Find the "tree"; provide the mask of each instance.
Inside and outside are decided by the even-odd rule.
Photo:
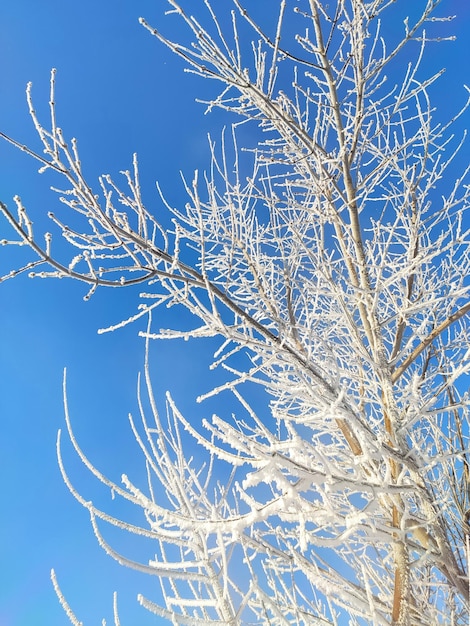
[[[227,371],[226,382],[200,398],[229,393],[237,405],[232,416],[216,415],[200,432],[167,395],[167,418],[158,414],[147,358],[139,398],[141,427],[131,418],[132,432],[144,455],[149,484],[142,490],[123,476],[123,485],[114,484],[89,462],[73,435],[64,393],[68,434],[81,460],[102,483],[143,510],[145,521],[141,528],[108,515],[83,498],[69,480],[58,444],[60,468],[72,494],[88,509],[99,544],[117,560],[161,577],[164,605],[139,597],[144,607],[176,624],[467,624],[469,600],[469,401],[466,389],[469,370],[469,255],[466,216],[470,195],[464,172],[449,184],[450,165],[461,144],[454,142],[449,128],[464,108],[447,124],[436,123],[429,94],[440,75],[421,77],[420,63],[443,18],[435,17],[436,0],[421,0],[407,19],[405,3],[386,0],[279,1],[276,22],[233,0],[233,14],[217,14],[207,1],[207,27],[172,0],[167,1],[192,36],[189,44],[174,42],[142,20],[149,32],[184,59],[191,71],[222,84],[222,92],[207,103],[237,117],[230,132],[224,132],[219,146],[212,140],[210,172],[185,184],[189,199],[186,207],[173,208],[162,199],[174,222],[170,231],[142,203],[136,157],[122,189],[109,175],[101,176],[99,194],[84,178],[75,139],[68,143],[56,122],[53,72],[51,78],[50,128],[38,119],[28,90],[30,112],[44,149],[43,155],[25,150],[62,179],[58,197],[71,210],[69,223],[50,215],[73,252],[66,260],[56,253],[51,235],[36,236],[27,211],[17,196],[15,215],[2,203],[2,213],[38,258],[7,277],[29,270],[34,275],[74,278],[90,285],[89,296],[100,286],[149,285],[137,313],[121,325],[148,316],[147,338],[220,337],[213,365]],[[156,556],[147,564],[135,564],[115,552],[102,535],[101,521],[154,540]],[[198,323],[193,329],[155,330],[152,322],[161,306],[184,307]],[[185,452],[185,430],[207,451],[207,464],[198,468]],[[250,390],[250,384],[265,390],[269,418]],[[399,38],[382,24],[399,24],[405,18]],[[58,593],[73,623],[79,624],[57,587]],[[230,477],[219,483],[220,472]]]

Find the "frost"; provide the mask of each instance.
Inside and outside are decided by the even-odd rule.
[[[88,512],[98,544],[117,562],[161,579],[161,606],[140,596],[146,609],[174,624],[375,624],[464,626],[468,624],[469,416],[468,377],[470,373],[468,210],[470,205],[469,168],[449,185],[460,144],[453,139],[451,125],[466,109],[467,102],[448,124],[441,124],[429,100],[440,71],[426,80],[420,67],[429,41],[440,38],[427,34],[436,2],[423,2],[406,22],[402,41],[390,38],[385,25],[402,18],[395,2],[299,0],[296,7],[279,0],[275,28],[234,1],[229,27],[207,0],[205,18],[191,2],[191,13],[169,0],[170,12],[184,22],[192,41],[172,42],[142,19],[144,27],[186,62],[190,71],[221,85],[220,94],[206,105],[235,116],[236,123],[216,142],[209,138],[210,162],[207,172],[182,181],[189,201],[172,208],[162,196],[158,210],[149,211],[142,198],[137,159],[115,179],[103,174],[95,188],[84,178],[76,140],[67,141],[55,121],[54,72],[51,78],[50,129],[37,118],[28,86],[30,112],[44,149],[44,157],[25,149],[63,183],[54,190],[75,218],[68,224],[51,212],[52,225],[62,233],[65,262],[53,256],[52,239],[37,237],[27,210],[16,196],[16,215],[0,204],[19,241],[34,252],[35,260],[3,278],[27,271],[38,277],[71,277],[87,284],[86,300],[99,288],[144,285],[136,312],[100,331],[111,332],[146,317],[146,361],[138,390],[139,422],[130,417],[131,431],[144,460],[148,484],[136,485],[125,473],[116,485],[90,462],[74,437],[64,391],[67,433],[80,460],[116,499],[138,509],[141,521],[118,519],[84,498],[70,480],[58,441],[59,464],[65,483]],[[148,360],[149,341],[198,339],[210,346],[217,383],[202,389],[196,401],[221,400],[211,420],[183,416],[169,392],[162,400],[167,413],[157,409]],[[100,528],[108,524],[155,546],[142,562],[115,551]],[[66,614],[73,615],[58,589]],[[162,208],[171,219],[159,219]]]

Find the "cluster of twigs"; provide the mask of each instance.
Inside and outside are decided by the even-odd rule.
[[[61,200],[82,222],[82,228],[50,215],[75,254],[65,262],[56,257],[49,233],[42,245],[19,198],[16,215],[0,205],[22,244],[29,246],[39,258],[4,278],[26,271],[35,275],[74,278],[90,284],[89,297],[98,286],[149,285],[137,313],[114,328],[144,316],[156,316],[161,305],[186,307],[198,322],[192,331],[147,329],[146,338],[221,337],[213,367],[225,367],[228,381],[205,396],[230,392],[239,407],[234,420],[215,415],[204,436],[179,411],[169,395],[166,423],[157,411],[147,361],[144,372],[152,423],[139,394],[142,428],[130,422],[148,469],[148,491],[136,487],[124,475],[122,487],[111,482],[88,461],[74,437],[66,405],[67,430],[78,456],[100,481],[144,511],[147,526],[137,527],[108,515],[83,498],[70,482],[58,447],[63,478],[76,498],[88,509],[99,544],[119,561],[161,577],[164,605],[141,598],[143,606],[177,624],[337,624],[347,614],[351,624],[465,624],[468,614],[469,400],[462,388],[470,369],[468,276],[469,269],[466,172],[441,196],[436,193],[460,145],[450,147],[450,126],[435,122],[427,90],[440,74],[423,79],[420,66],[437,1],[426,0],[414,25],[406,21],[402,38],[389,47],[380,22],[396,9],[387,0],[339,0],[328,6],[319,0],[294,3],[280,0],[278,19],[272,37],[237,0],[228,27],[206,0],[210,24],[206,28],[173,0],[168,3],[189,29],[191,44],[172,42],[142,19],[142,25],[187,63],[191,71],[222,83],[222,93],[208,105],[222,108],[257,127],[255,144],[244,154],[233,131],[231,146],[211,144],[211,167],[202,184],[197,174],[186,186],[189,200],[184,210],[167,206],[175,226],[170,233],[142,203],[136,158],[133,172],[124,172],[126,190],[102,175],[98,195],[84,178],[75,141],[68,144],[56,122],[53,72],[51,83],[51,126],[47,131],[36,115],[28,88],[30,112],[43,146],[44,157],[24,149],[62,177]],[[149,564],[136,564],[115,553],[101,534],[99,519],[157,542],[158,554]],[[268,392],[270,419],[263,418],[241,393],[245,382],[260,384]],[[181,429],[189,431],[208,454],[208,466],[198,471],[185,453]],[[219,463],[232,468],[229,484],[213,487]],[[416,54],[398,77],[403,55],[412,44]],[[251,29],[259,40],[248,51],[242,29]],[[391,85],[385,70],[398,76]]]

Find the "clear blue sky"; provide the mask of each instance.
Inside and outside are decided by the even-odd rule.
[[[55,458],[56,429],[64,427],[61,391],[62,368],[67,365],[71,414],[80,443],[100,469],[118,481],[122,472],[141,477],[140,459],[131,439],[126,416],[136,410],[136,379],[143,362],[143,341],[137,338],[137,326],[99,337],[95,330],[124,318],[136,309],[138,290],[100,291],[87,303],[82,300],[87,288],[67,281],[31,281],[24,276],[0,285],[0,473],[1,477],[0,538],[0,626],[56,626],[69,623],[57,602],[49,580],[49,570],[54,566],[62,587],[79,618],[88,626],[106,617],[111,625],[112,590],[119,590],[122,625],[156,625],[160,622],[135,604],[137,590],[152,598],[157,582],[127,571],[109,559],[97,546],[85,512],[63,485]],[[221,114],[206,117],[194,98],[213,93],[214,85],[182,72],[182,63],[137,23],[141,15],[176,37],[178,20],[163,17],[164,0],[83,0],[79,3],[62,0],[4,0],[0,5],[0,130],[35,148],[40,148],[27,113],[24,94],[26,83],[31,80],[37,109],[47,116],[50,69],[56,66],[58,122],[68,136],[77,136],[83,163],[92,183],[100,173],[116,173],[131,166],[133,151],[139,154],[142,187],[148,206],[160,206],[153,182],[158,178],[171,204],[182,205],[186,200],[179,177],[179,169],[187,174],[208,164],[207,133],[211,129],[215,136],[225,120]],[[457,42],[436,47],[426,61],[430,69],[448,68],[438,90],[434,90],[435,104],[452,114],[466,98],[461,83],[470,83],[470,6],[467,0],[443,0],[440,12],[459,15],[450,30],[458,36]],[[195,408],[194,397],[208,387],[206,366],[211,354],[200,363],[200,350],[192,345],[158,345],[153,356],[156,388],[161,394],[170,387],[182,411],[196,420],[213,409]],[[36,175],[37,165],[10,146],[0,142],[0,199],[13,207],[12,197],[17,193],[30,210],[39,231],[46,228],[44,215],[50,210],[57,210],[57,201],[48,189],[53,179]],[[68,447],[66,457],[71,474],[87,498],[100,497]],[[0,249],[0,274],[12,268],[28,251]],[[9,234],[4,223],[0,222],[0,239]],[[468,147],[460,162],[468,158]]]

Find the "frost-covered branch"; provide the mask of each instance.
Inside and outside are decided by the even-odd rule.
[[[19,238],[8,243],[28,245],[38,258],[4,278],[26,271],[42,276],[75,278],[90,284],[90,294],[100,286],[146,285],[137,313],[107,330],[112,330],[147,314],[155,320],[162,305],[182,307],[193,315],[194,329],[148,327],[145,340],[219,337],[212,367],[226,370],[225,381],[199,398],[230,396],[236,408],[230,417],[221,410],[200,431],[167,395],[167,418],[162,420],[153,394],[148,361],[145,366],[146,401],[139,390],[141,425],[130,424],[147,466],[148,488],[137,487],[125,476],[118,486],[93,466],[75,440],[66,407],[68,435],[80,459],[104,486],[143,511],[142,527],[111,516],[84,498],[69,479],[59,447],[60,468],[71,492],[89,511],[98,542],[114,559],[161,578],[163,604],[141,598],[144,607],[176,624],[339,624],[343,618],[355,623],[411,625],[468,623],[469,407],[469,290],[468,169],[449,184],[454,157],[461,145],[452,135],[452,122],[467,110],[468,101],[446,125],[441,123],[430,102],[429,89],[442,74],[425,75],[421,62],[429,45],[437,45],[439,25],[435,0],[421,0],[399,36],[384,28],[389,15],[396,20],[406,3],[378,0],[278,2],[275,22],[255,18],[256,8],[235,0],[230,14],[206,1],[186,7],[170,0],[170,17],[182,20],[189,35],[176,43],[142,19],[148,31],[184,60],[190,71],[220,84],[220,95],[205,103],[236,117],[231,131],[209,144],[211,159],[208,171],[183,182],[189,199],[185,207],[171,207],[160,194],[159,209],[150,211],[142,201],[136,157],[122,189],[108,174],[99,178],[99,194],[84,177],[75,140],[67,142],[56,121],[53,72],[51,82],[50,129],[38,120],[28,87],[30,112],[43,146],[43,157],[25,149],[63,181],[56,191],[69,213],[49,216],[70,246],[70,258],[63,260],[49,234],[43,243],[19,197],[16,214],[0,206]],[[101,526],[107,523],[155,542],[157,557],[140,564],[109,546]],[[201,469],[188,458],[184,441],[188,433],[208,456]],[[249,402],[244,390],[258,384],[263,411]]]

